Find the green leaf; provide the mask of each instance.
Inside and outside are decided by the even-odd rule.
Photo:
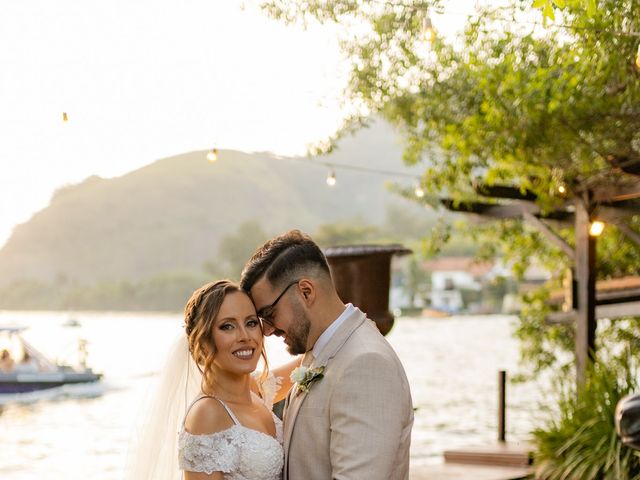
[[[552,3],[548,2],[545,6],[543,10],[543,14],[545,18],[549,18],[551,20],[555,20],[555,14]]]

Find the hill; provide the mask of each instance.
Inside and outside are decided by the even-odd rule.
[[[323,224],[359,220],[363,223],[381,225],[391,204],[420,217],[433,215],[385,189],[385,181],[394,180],[405,183],[409,180],[337,168],[337,184],[331,188],[324,183],[328,169],[303,158],[283,158],[267,153],[246,153],[222,150],[216,163],[210,164],[205,159],[205,152],[192,152],[160,160],[117,178],[89,177],[82,183],[58,189],[46,208],[38,212],[27,222],[18,226],[0,252],[1,286],[23,282],[36,282],[40,285],[67,285],[80,286],[119,281],[137,282],[170,272],[202,272],[207,264],[219,264],[218,252],[222,241],[236,232],[241,225],[254,220],[269,236],[293,227],[313,233]],[[395,134],[387,125],[378,123],[342,141],[338,150],[320,160],[327,163],[355,165],[408,172],[401,160],[402,150]]]

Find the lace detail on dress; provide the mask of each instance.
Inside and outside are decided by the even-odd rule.
[[[217,471],[224,472],[224,480],[279,480],[283,466],[283,450],[280,442],[269,435],[238,425],[234,425],[228,429],[217,433],[206,435],[193,435],[184,430],[179,433],[179,464],[181,469],[194,472],[204,472],[208,474]]]
[[[204,435],[192,435],[184,429],[184,425],[179,433],[178,444],[178,457],[180,469],[195,472],[204,472],[208,474],[218,471],[223,472],[225,480],[280,480],[284,461],[282,444],[283,440],[283,428],[282,421],[272,413],[276,431],[276,438],[262,432],[250,429],[238,423],[223,431]],[[222,401],[223,407],[228,408]]]
[[[276,394],[280,390],[282,382],[282,377],[276,377],[273,372],[269,372],[267,377],[260,386],[263,394],[262,400],[266,407],[270,410],[272,410]],[[261,372],[253,372],[252,376],[253,376],[257,383],[260,379]]]
[[[234,426],[224,431],[208,435],[193,435],[183,429],[179,434],[178,449],[179,447],[179,463],[182,470],[211,473],[217,471],[228,473],[238,464],[238,453],[236,437],[231,430],[238,426]]]

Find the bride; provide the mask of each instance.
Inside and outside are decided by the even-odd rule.
[[[288,375],[300,362],[296,359],[270,373],[265,355],[262,328],[251,299],[234,283],[224,280],[207,284],[194,292],[185,308],[185,334],[171,351],[151,408],[139,436],[135,439],[136,447],[129,463],[127,474],[129,479],[180,479],[182,469],[184,480],[276,480],[280,478],[283,464],[282,423],[271,411],[273,403],[283,399],[292,385]],[[258,377],[254,372],[261,356],[264,361],[264,371]]]

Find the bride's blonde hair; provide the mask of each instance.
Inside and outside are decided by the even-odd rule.
[[[240,293],[247,295],[237,284],[229,280],[221,280],[206,284],[195,291],[186,304],[184,314],[184,325],[189,347],[189,351],[202,376],[202,388],[213,385],[213,370],[212,366],[217,352],[212,335],[215,319],[226,296],[231,293]],[[261,391],[262,381],[268,376],[268,363],[263,342],[261,353],[265,366],[257,385]]]

